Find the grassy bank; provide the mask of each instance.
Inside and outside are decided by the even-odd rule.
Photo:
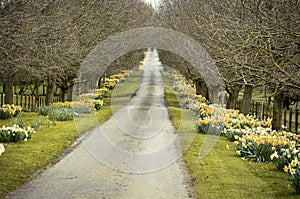
[[[219,137],[218,141],[212,150],[206,157],[202,158],[198,156],[199,151],[205,139],[205,134],[196,134],[190,146],[185,152],[183,157],[186,162],[191,177],[194,183],[194,188],[198,199],[199,198],[300,198],[300,196],[294,194],[293,188],[287,186],[288,182],[284,180],[285,173],[277,171],[273,163],[256,163],[242,160],[235,155],[235,149],[233,143],[228,141],[225,137]],[[186,110],[181,110],[179,106],[178,100],[166,73],[164,73],[166,100],[172,121],[180,134],[193,134],[195,131],[195,125],[196,119],[192,113]],[[228,145],[229,149],[225,146]]]
[[[95,123],[89,121],[89,117],[82,116],[80,128],[80,133],[78,133],[78,128],[76,131],[74,120],[70,121],[58,122],[60,121],[51,122],[49,127],[47,124],[48,122],[46,116],[40,116],[35,113],[23,112],[21,117],[25,124],[30,126],[36,120],[44,121],[42,128],[32,135],[32,138],[26,142],[10,143],[5,143],[5,152],[0,157],[0,198],[4,198],[6,194],[15,189],[21,184],[31,179],[50,164],[56,162],[64,151],[71,146],[78,137],[81,132],[82,135],[86,131],[95,127]],[[111,100],[112,98],[105,99],[106,105],[96,112],[97,125],[111,117],[113,112],[111,106],[111,104],[114,98],[119,100],[118,106],[115,106],[114,109],[120,108],[130,97],[133,91],[136,90],[139,85],[142,71],[134,71],[125,82],[120,84],[117,86],[118,90],[122,90],[120,97],[114,93],[115,97]],[[6,120],[0,120],[0,126],[4,125],[8,126],[16,122],[18,118],[13,118]]]

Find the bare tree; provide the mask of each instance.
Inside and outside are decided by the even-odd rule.
[[[152,16],[152,10],[141,1],[137,0],[112,1],[108,0],[99,1],[93,0],[80,1],[78,0],[71,1],[63,0],[43,0],[35,1],[16,0],[12,1],[2,1],[1,13],[0,19],[1,25],[1,74],[2,84],[6,80],[11,80],[20,79],[20,74],[28,74],[23,77],[29,79],[29,82],[37,85],[45,84],[47,88],[47,104],[52,102],[55,86],[61,87],[61,100],[65,99],[64,95],[66,90],[72,87],[74,79],[81,63],[90,51],[100,42],[109,36],[125,30],[143,26],[150,23],[148,16]],[[6,83],[6,96],[12,97],[12,93],[7,92],[14,82]],[[11,99],[6,103],[12,103]]]
[[[299,24],[299,1],[288,0],[278,1],[273,0],[271,1],[263,0],[259,1],[249,0],[218,0],[214,1],[194,0],[167,0],[163,2],[162,8],[158,15],[163,26],[177,30],[186,33],[201,43],[216,61],[221,75],[226,84],[227,92],[229,93],[228,108],[236,108],[237,100],[241,89],[244,88],[244,96],[242,104],[242,112],[249,113],[249,105],[254,87],[263,87],[268,89],[273,92],[274,100],[274,120],[273,125],[274,129],[280,129],[280,124],[282,103],[284,96],[292,91],[295,95],[299,96]]]

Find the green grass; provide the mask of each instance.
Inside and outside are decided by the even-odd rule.
[[[44,168],[49,164],[55,162],[61,152],[66,148],[71,145],[78,135],[75,129],[74,122],[72,121],[65,122],[56,122],[56,126],[45,127],[41,130],[32,135],[32,139],[26,142],[12,143],[6,143],[5,146],[6,151],[0,156],[0,198],[4,197],[7,193],[15,189],[19,185],[37,174],[37,172]],[[30,121],[34,117],[35,113],[24,113],[24,120]]]
[[[289,184],[285,179],[285,173],[281,172],[277,170],[274,163],[256,163],[248,161],[244,161],[235,155],[234,145],[224,137],[219,137],[218,141],[209,154],[205,158],[200,158],[198,154],[205,138],[205,134],[196,134],[190,146],[185,152],[183,156],[185,161],[193,183],[193,187],[197,198],[300,198],[300,195],[295,195],[293,189],[287,185]],[[176,92],[171,88],[171,82],[166,77],[166,73],[163,71],[165,84],[166,101],[172,121],[177,129],[178,133],[185,135],[192,135],[195,131],[195,123],[196,119],[192,113],[186,110],[181,110],[178,104],[178,100],[176,96]],[[229,145],[230,149],[226,149],[226,145]]]
[[[107,98],[105,101],[106,105],[96,112],[96,115],[82,115],[79,120],[75,119],[76,125],[72,119],[72,121],[56,122],[50,126],[44,125],[41,130],[32,135],[32,139],[26,142],[12,143],[5,143],[5,152],[0,157],[0,198],[4,198],[9,192],[14,190],[21,184],[31,179],[50,164],[56,162],[64,151],[71,146],[78,137],[101,123],[111,117],[113,112],[111,106],[111,99]],[[120,108],[125,101],[129,99],[133,91],[136,90],[140,83],[142,71],[134,71],[126,81],[118,86],[118,89],[122,90],[122,96],[115,98],[120,102],[115,108]],[[47,121],[46,116],[40,116],[35,113],[24,112],[21,116],[26,125],[31,125],[33,121],[38,118]],[[18,118],[13,118],[6,120],[0,120],[0,126],[5,125],[7,126],[16,122]]]
[[[125,82],[116,86],[113,91],[112,94],[110,105],[111,105],[113,112],[113,113],[121,107],[133,97],[138,88],[140,84],[140,79],[143,73],[144,72],[141,70],[133,72],[129,78]]]

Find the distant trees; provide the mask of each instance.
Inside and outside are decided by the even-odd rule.
[[[155,11],[139,0],[124,0],[120,1],[100,0],[71,1],[63,0],[0,0],[0,82],[5,87],[5,103],[12,103],[13,85],[31,85],[35,87],[42,85],[46,86],[47,104],[51,103],[55,87],[60,87],[62,100],[69,96],[76,75],[81,63],[91,50],[108,37],[117,33],[134,28],[154,25],[158,25],[184,33],[198,41],[216,62],[220,74],[226,85],[226,90],[229,95],[227,108],[236,108],[240,90],[244,91],[241,111],[246,114],[249,112],[249,105],[254,89],[258,88],[266,93],[271,93],[274,103],[274,129],[280,129],[281,111],[283,105],[300,99],[300,45],[300,32],[299,28],[300,12],[300,0],[217,0],[213,1],[197,0],[161,0],[160,9]],[[161,51],[161,59],[166,63],[175,66],[184,65],[188,67],[177,67],[180,71],[195,83],[198,92],[208,97],[204,78],[190,65],[180,57],[165,51]],[[141,55],[138,50],[124,55],[114,62],[108,70],[107,75],[115,68],[123,68],[125,60],[130,65],[137,62]],[[34,95],[38,95],[37,88]]]
[[[162,26],[182,32],[196,39],[209,53],[216,62],[222,77],[226,85],[226,90],[230,96],[227,105],[228,108],[236,108],[239,93],[243,88],[244,92],[244,97],[242,103],[241,111],[246,114],[248,113],[252,94],[254,88],[260,88],[270,93],[274,97],[273,126],[274,129],[279,129],[281,124],[281,111],[284,99],[293,95],[296,101],[300,99],[300,30],[299,26],[300,14],[300,2],[296,0],[284,0],[280,1],[274,0],[218,0],[214,1],[194,0],[164,0],[158,15],[161,22]],[[203,79],[196,72],[193,79]]]
[[[0,7],[0,35],[1,39],[0,54],[0,80],[5,89],[5,103],[12,103],[12,86],[19,84],[45,85],[47,93],[47,104],[51,103],[55,87],[60,87],[61,93],[61,100],[65,100],[65,94],[70,87],[74,84],[74,79],[81,63],[89,52],[100,42],[111,35],[129,29],[143,26],[150,23],[149,19],[152,14],[152,9],[139,0],[127,0],[117,1],[103,0],[99,1],[95,0],[88,0],[82,1],[76,0],[72,1],[62,0],[40,0],[36,1],[16,0],[2,0]]]

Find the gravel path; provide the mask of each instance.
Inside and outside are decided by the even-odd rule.
[[[148,198],[168,198],[172,199],[179,198],[189,198],[187,178],[180,159],[180,148],[178,142],[178,138],[174,131],[168,115],[167,109],[164,105],[164,87],[162,77],[159,70],[160,65],[155,54],[148,52],[143,68],[144,72],[141,84],[136,94],[127,105],[116,112],[113,117],[92,132],[70,153],[63,159],[40,175],[35,179],[25,184],[10,194],[8,198],[36,199],[45,198],[127,198],[133,199]]]

